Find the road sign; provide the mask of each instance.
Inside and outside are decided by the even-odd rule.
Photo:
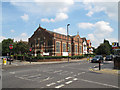
[[[32,48],[29,48],[30,53],[32,50]]]
[[[9,46],[9,49],[13,49],[13,45],[11,43]]]

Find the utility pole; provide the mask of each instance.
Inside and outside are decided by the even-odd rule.
[[[69,35],[68,30],[68,26],[71,24],[67,24],[67,45],[68,57],[68,63],[69,61],[69,47],[68,46],[69,37],[68,33]]]

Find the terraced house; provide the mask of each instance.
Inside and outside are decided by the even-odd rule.
[[[50,31],[45,29],[40,26],[39,26],[32,36],[29,39],[29,44],[32,49],[32,52],[35,56],[41,54],[39,55],[45,56],[43,55],[56,56],[67,56],[69,53],[69,56],[78,55],[82,55],[83,53],[83,45],[82,41],[83,42],[81,37],[78,35],[80,34],[78,34],[74,36],[68,36],[58,33]]]

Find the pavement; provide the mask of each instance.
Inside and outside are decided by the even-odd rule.
[[[28,65],[39,64],[50,64],[61,63],[65,63],[69,62],[67,60],[58,61],[44,62],[45,61],[41,62],[31,62],[31,63],[28,61],[24,61],[20,62],[20,60],[14,60],[11,64],[11,66],[8,61],[6,65],[2,65],[1,63],[3,69],[4,68],[8,67],[19,66]],[[69,63],[75,62],[79,61],[86,60],[86,58],[81,58],[83,59],[71,60],[70,59]]]
[[[118,88],[118,76],[113,74],[105,73],[94,72],[89,70],[90,68],[93,69],[95,65],[96,66],[99,64],[97,63],[91,63],[86,60],[76,60],[76,61],[68,63],[67,62],[61,63],[54,63],[50,64],[50,62],[47,64],[28,64],[20,66],[16,66],[9,68],[3,68],[2,75],[3,76],[2,79],[3,82],[2,87],[5,88],[111,88],[112,90]],[[110,68],[113,64],[112,62],[105,62],[104,64],[103,62],[102,68],[106,69]]]
[[[100,73],[105,73],[109,74],[120,75],[120,70],[114,69],[113,61],[104,61],[103,65],[102,63],[101,66],[102,67],[100,71],[99,69],[99,65],[93,67],[89,69],[90,71]],[[109,63],[112,63],[110,66]],[[108,67],[108,65],[109,65],[109,66]]]

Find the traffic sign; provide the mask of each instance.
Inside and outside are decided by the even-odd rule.
[[[32,50],[32,48],[29,48],[30,53]]]
[[[13,45],[11,43],[9,46],[9,49],[13,49]]]

